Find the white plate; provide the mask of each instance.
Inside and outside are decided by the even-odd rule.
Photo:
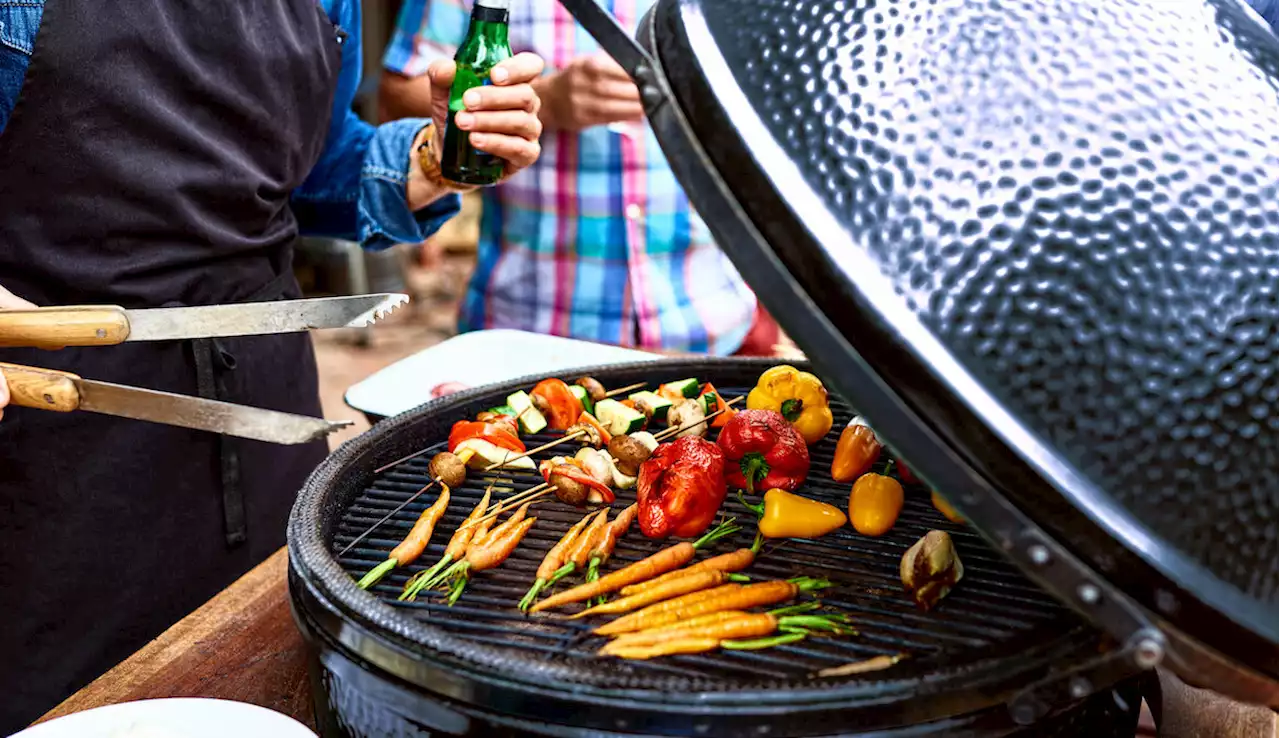
[[[655,354],[611,346],[513,330],[487,330],[461,334],[388,366],[348,389],[344,398],[349,406],[367,414],[388,417],[407,411],[432,399],[432,388],[448,382],[458,382],[472,387],[509,380],[532,374],[552,375],[576,367],[633,362],[663,358]]]
[[[300,723],[278,712],[250,704],[224,700],[188,698],[170,698],[138,701],[106,706],[68,715],[24,730],[11,738],[227,738],[316,738],[315,734]]]

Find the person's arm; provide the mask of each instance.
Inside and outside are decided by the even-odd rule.
[[[329,131],[321,157],[301,187],[294,191],[291,202],[303,233],[355,239],[368,248],[383,248],[397,242],[416,243],[431,235],[461,208],[453,187],[430,181],[423,175],[417,156],[429,119],[420,118],[405,119],[375,127],[359,119],[350,108],[361,78],[360,11],[358,0],[328,0],[330,18],[347,32]],[[472,139],[477,146],[507,160],[509,172],[528,166],[538,156],[536,110],[539,102],[527,82],[541,74],[541,60],[526,54],[509,59],[493,72],[494,85],[475,91],[470,109],[478,111],[471,122]],[[447,90],[453,75],[453,62],[443,62],[427,78]],[[434,151],[442,152],[443,126],[437,126]],[[447,99],[442,95],[437,119],[442,120]]]

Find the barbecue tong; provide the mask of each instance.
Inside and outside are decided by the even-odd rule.
[[[70,346],[109,346],[131,341],[175,340],[304,332],[314,329],[367,326],[408,301],[407,295],[386,293],[369,295],[206,306],[128,310],[114,306],[72,306],[0,311],[0,346],[57,349]],[[13,405],[60,412],[82,410],[288,445],[315,441],[351,424],[177,394],[84,379],[72,373],[0,362]]]

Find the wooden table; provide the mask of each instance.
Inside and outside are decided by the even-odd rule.
[[[287,555],[284,548],[142,649],[56,707],[37,722],[109,704],[142,699],[170,697],[201,697],[234,700],[260,705],[288,715],[314,729],[306,665],[305,644],[291,617],[287,592]],[[1264,708],[1245,708],[1208,692],[1165,681],[1166,738],[1268,738],[1277,734],[1275,713]],[[1145,708],[1139,736],[1156,735]]]

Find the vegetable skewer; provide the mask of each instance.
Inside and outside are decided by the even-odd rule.
[[[358,586],[362,589],[368,589],[397,567],[406,566],[418,558],[426,548],[432,536],[434,529],[446,510],[450,500],[450,492],[448,484],[442,484],[442,490],[436,502],[423,511],[404,540],[391,551],[386,560],[374,568],[358,581]]]
[[[417,595],[438,573],[452,562],[464,556],[470,542],[480,529],[460,526],[450,540],[440,560],[431,567],[418,573],[407,581],[399,600],[415,601]],[[478,518],[485,513],[491,497],[492,485],[490,486],[464,522]]]
[[[600,595],[607,594],[678,568],[691,561],[697,550],[713,542],[740,530],[731,518],[692,543],[681,542],[668,547],[640,561],[606,575],[595,582],[590,582],[549,597],[531,608],[531,612],[538,612],[563,605],[586,600]]]
[[[393,517],[428,491],[438,483],[456,487],[461,485],[465,478],[465,466],[474,452],[470,450],[464,450],[456,455],[446,452],[435,455],[428,467],[433,478],[431,482],[419,490],[355,538],[339,552],[339,557],[344,555]],[[461,462],[462,469],[459,477],[455,460]]]
[[[518,606],[521,611],[527,611],[540,593],[558,573],[564,564],[566,552],[572,545],[591,518],[593,514],[588,514],[568,530],[556,544],[550,549],[537,569],[535,581]]]
[[[711,590],[705,590],[655,604],[617,619],[594,630],[596,635],[612,635],[637,631],[678,622],[699,616],[725,610],[744,610],[752,607],[777,604],[791,599],[801,593],[831,586],[831,581],[802,577],[792,580],[778,580],[747,585],[724,585]]]

